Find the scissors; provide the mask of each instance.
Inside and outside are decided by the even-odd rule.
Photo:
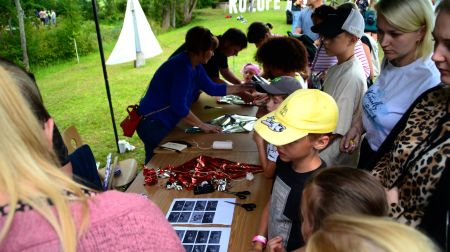
[[[227,201],[224,202],[232,204],[239,206],[243,208],[247,211],[253,211],[255,207],[256,209],[256,204],[252,203],[248,203],[244,204],[240,203],[236,203]]]
[[[248,197],[245,195],[249,195],[251,194],[250,191],[242,191],[238,192],[224,191],[225,193],[232,194],[236,196],[240,199],[245,199]]]

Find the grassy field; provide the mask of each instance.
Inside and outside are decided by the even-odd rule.
[[[46,106],[55,120],[61,131],[71,125],[76,125],[84,142],[90,145],[97,160],[103,163],[108,153],[112,152],[117,154],[112,124],[108,106],[99,53],[98,52],[80,58],[79,65],[73,58],[73,61],[38,69],[35,73]],[[107,66],[113,106],[119,135],[119,139],[124,139],[137,147],[135,151],[121,155],[121,158],[132,157],[136,158],[139,162],[143,162],[144,156],[143,146],[136,134],[133,138],[122,137],[119,123],[126,115],[125,109],[127,105],[137,103],[145,90],[155,71],[184,40],[184,35],[189,28],[198,25],[208,27],[215,34],[220,34],[230,27],[236,27],[246,32],[248,25],[255,21],[270,22],[274,27],[273,32],[285,35],[290,28],[286,23],[284,7],[286,2],[282,2],[282,8],[277,11],[273,10],[264,12],[248,13],[242,14],[248,23],[239,22],[234,15],[228,19],[224,17],[228,14],[222,9],[206,9],[198,10],[194,21],[187,26],[158,35],[157,38],[163,50],[162,54],[146,61],[146,66],[136,69],[131,62],[118,65]],[[248,48],[242,51],[238,56],[229,58],[230,67],[237,75],[245,63],[252,62],[256,50],[253,44],[249,44]],[[116,39],[112,39],[114,42],[104,44],[105,55],[106,59],[114,47]],[[102,29],[112,29],[118,38],[121,23],[118,27],[102,27]]]

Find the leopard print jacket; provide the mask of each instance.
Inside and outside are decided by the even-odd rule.
[[[450,114],[448,110],[450,94],[450,87],[447,86],[433,90],[414,103],[416,105],[411,111],[407,119],[405,128],[397,134],[393,135],[395,139],[391,150],[386,152],[372,171],[372,174],[378,178],[386,188],[392,188],[396,186],[399,190],[399,200],[398,204],[393,203],[390,207],[390,216],[396,219],[400,222],[413,226],[420,224],[424,211],[444,169],[450,167]]]

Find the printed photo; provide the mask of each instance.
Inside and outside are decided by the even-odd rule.
[[[183,204],[184,206],[185,201],[176,201],[174,204],[173,209],[172,207],[172,211],[181,211],[183,208]]]
[[[194,245],[183,245],[183,246],[186,251],[187,252],[192,252],[193,246]]]
[[[195,201],[186,201],[183,207],[183,211],[192,211],[194,207],[195,203]]]
[[[190,217],[191,213],[192,212],[182,212],[179,217],[177,221],[179,223],[185,223],[189,222]]]
[[[206,245],[195,245],[192,251],[193,252],[205,252]]]
[[[220,246],[218,245],[209,245],[207,248],[206,252],[219,252],[220,250]]]
[[[204,211],[206,206],[206,201],[197,201],[194,209],[196,211]]]
[[[202,223],[213,223],[215,212],[205,212],[202,220]],[[181,219],[181,216],[180,217]]]
[[[202,221],[204,213],[202,212],[193,212],[192,217],[191,215],[190,223],[202,223]]]
[[[215,244],[219,244],[220,242],[221,235],[221,231],[211,231],[209,239],[209,243]]]
[[[197,233],[197,231],[195,230],[187,230],[183,240],[183,243],[194,243]]]
[[[180,215],[180,212],[171,212],[168,217],[168,221],[171,222],[177,222],[178,219]]]
[[[183,236],[185,232],[185,230],[175,230],[177,234],[181,241],[183,238]]]
[[[206,208],[207,211],[215,211],[217,207],[218,201],[208,201]]]
[[[195,241],[196,245],[198,243],[207,243],[208,237],[209,235],[209,231],[198,231],[197,237],[196,239],[196,243]]]

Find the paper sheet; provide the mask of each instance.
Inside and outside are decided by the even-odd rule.
[[[224,201],[236,202],[236,198],[175,198],[172,203],[166,216],[166,217],[171,224],[191,224],[195,225],[214,224],[231,225],[233,217],[234,209],[235,205],[226,202]]]
[[[228,248],[229,241],[231,228],[209,227],[182,227],[176,226],[174,228],[182,243],[186,251],[187,252],[226,252]]]

